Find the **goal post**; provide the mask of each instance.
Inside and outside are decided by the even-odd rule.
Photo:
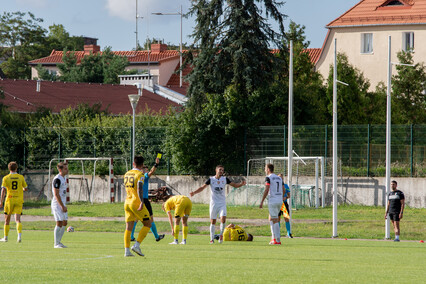
[[[88,201],[93,205],[95,182],[96,184],[96,166],[98,161],[108,161],[109,165],[108,170],[108,181],[109,201],[114,204],[115,200],[114,174],[114,159],[119,160],[124,160],[126,165],[126,169],[128,169],[127,159],[120,157],[116,158],[110,157],[86,158],[70,157],[61,159],[57,158],[52,159],[49,163],[49,178],[48,176],[49,185],[52,183],[51,179],[52,161],[59,161],[63,160],[64,162],[73,161],[81,161],[82,176],[81,180],[85,180],[85,174],[84,161],[94,161],[92,178],[90,188],[87,184],[87,191]],[[67,184],[67,202],[71,201],[70,200],[69,181],[69,174],[65,177]]]
[[[307,157],[293,157],[293,183],[291,187],[291,201],[295,209],[306,206],[311,207],[315,206],[317,209],[320,205],[320,194],[321,196],[321,206],[325,207],[325,158],[321,156],[311,156]],[[247,163],[247,179],[246,202],[247,205],[253,202],[250,201],[253,195],[259,195],[259,192],[263,192],[264,186],[264,180],[265,174],[264,170],[266,163],[273,163],[275,168],[274,173],[282,173],[286,178],[287,174],[288,157],[264,157],[266,158],[250,159]]]

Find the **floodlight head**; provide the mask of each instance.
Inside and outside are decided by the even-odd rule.
[[[128,95],[129,100],[131,104],[132,108],[136,108],[137,105],[139,100],[140,96],[136,94],[132,94]]]

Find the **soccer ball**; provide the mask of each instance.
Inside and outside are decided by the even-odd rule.
[[[67,232],[74,232],[74,228],[71,226],[70,226],[67,228]]]

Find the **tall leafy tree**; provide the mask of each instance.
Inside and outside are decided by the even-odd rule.
[[[369,82],[360,71],[349,63],[348,58],[344,53],[339,53],[337,56],[337,68],[338,80],[345,82],[350,86],[338,85],[338,92],[337,101],[338,107],[338,124],[360,124],[369,123],[366,111],[368,106],[367,104],[368,90],[370,86]],[[333,105],[333,66],[330,66],[329,76],[327,82],[327,90],[326,94],[328,99],[328,112],[332,117]]]
[[[116,55],[112,52],[110,47],[108,47],[101,53],[86,55],[78,64],[75,54],[71,52],[64,51],[63,63],[58,65],[61,74],[59,80],[73,82],[83,82],[116,84],[119,83],[118,75],[127,74],[129,73],[125,71],[125,67],[128,65],[128,61],[126,57]]]
[[[283,20],[285,16],[278,10],[282,3],[274,0],[202,0],[193,2],[189,15],[196,16],[196,25],[193,33],[194,43],[192,50],[187,55],[187,61],[193,68],[187,79],[191,83],[188,91],[189,101],[187,108],[175,121],[175,127],[171,127],[167,143],[169,151],[173,154],[173,161],[180,171],[204,174],[211,172],[216,163],[224,163],[231,172],[240,167],[243,162],[244,138],[251,129],[273,119],[267,102],[273,102],[276,95],[266,91],[274,80],[276,71],[286,67],[283,57],[278,57],[271,53],[271,45],[282,52],[286,52],[282,45],[284,36]],[[277,21],[279,32],[273,30],[268,20]]]
[[[31,73],[27,62],[33,59],[42,57],[48,54],[48,48],[46,44],[46,31],[40,24],[44,21],[40,18],[36,18],[33,13],[13,12],[14,13],[5,12],[0,17],[0,45],[4,47],[0,51],[0,57],[7,58],[0,66],[8,78],[29,78]]]
[[[396,68],[398,73],[392,77],[392,99],[393,103],[392,108],[392,116],[394,123],[409,124],[422,124],[426,123],[426,67],[423,62],[415,64],[413,58],[412,53],[410,52],[401,51],[397,55],[399,62],[407,64],[414,64],[414,65],[414,67],[401,65],[397,65]]]

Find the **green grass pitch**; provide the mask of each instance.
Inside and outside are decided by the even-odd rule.
[[[210,245],[208,236],[188,235],[188,245],[168,245],[172,240],[171,235],[156,243],[151,233],[142,244],[142,250],[146,257],[124,258],[123,233],[78,232],[78,227],[75,233],[64,233],[63,242],[69,248],[53,249],[53,231],[23,231],[23,243],[16,243],[16,232],[11,230],[8,243],[0,243],[0,282],[5,283],[44,283],[48,282],[65,283],[216,283],[224,282],[233,283],[328,283],[332,282],[347,283],[423,283],[426,278],[426,245],[418,242],[366,241],[354,240],[312,239],[283,239],[283,246],[269,246],[269,237],[255,237],[254,242],[228,242]]]

